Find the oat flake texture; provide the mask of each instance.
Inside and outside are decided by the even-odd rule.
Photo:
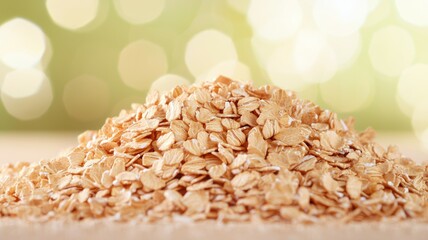
[[[124,110],[116,117],[108,118],[100,130],[86,132],[79,136],[79,145],[63,156],[34,163],[18,163],[0,167],[0,217],[47,220],[54,219],[81,220],[99,218],[109,218],[120,221],[139,220],[145,222],[195,220],[215,220],[225,222],[319,222],[325,220],[336,220],[344,222],[417,219],[426,220],[428,215],[427,198],[428,169],[401,155],[395,147],[384,148],[373,141],[374,131],[355,132],[352,120],[340,120],[335,113],[323,109],[311,102],[297,98],[294,93],[272,86],[255,87],[220,77],[214,82],[200,86],[178,87],[162,95],[156,92],[149,95],[145,104],[134,104],[131,110]]]

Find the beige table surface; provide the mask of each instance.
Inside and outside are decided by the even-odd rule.
[[[42,224],[38,224],[8,219],[0,219],[0,240],[13,239],[71,239],[75,240],[92,239],[197,239],[205,240],[214,239],[243,239],[247,240],[264,238],[269,239],[382,239],[428,239],[428,223],[415,223],[411,222],[399,223],[371,223],[343,225],[337,225],[333,223],[307,226],[303,225],[283,224],[268,225],[264,224],[229,224],[225,225],[217,223],[178,224],[164,223],[160,224],[128,223],[115,223],[100,221],[93,221],[74,223],[51,222]],[[55,156],[60,152],[75,145],[77,134],[68,132],[52,133],[36,132],[28,133],[0,132],[0,164],[22,161],[37,161],[41,159],[48,159]],[[397,144],[403,153],[418,162],[428,161],[428,151],[423,150],[416,138],[409,134],[395,134],[383,134],[378,137],[378,141],[385,146],[391,144]]]

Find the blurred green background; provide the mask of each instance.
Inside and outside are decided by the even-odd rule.
[[[243,81],[253,81],[256,85],[271,84],[297,91],[301,97],[313,100],[323,107],[336,111],[343,117],[353,115],[357,120],[357,127],[361,129],[371,126],[380,131],[413,131],[428,147],[428,44],[428,1],[424,0],[251,0],[105,0],[5,0],[0,2],[0,130],[79,130],[99,128],[106,117],[116,115],[120,109],[129,107],[131,102],[143,102],[150,89],[168,89],[178,83],[185,84],[213,79],[219,73]]]

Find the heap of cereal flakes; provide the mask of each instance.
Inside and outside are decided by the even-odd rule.
[[[123,110],[119,116],[107,119],[100,131],[88,131],[79,136],[79,145],[64,156],[35,163],[19,163],[2,167],[0,171],[0,217],[43,219],[67,219],[78,220],[100,218],[109,218],[126,221],[138,219],[149,222],[189,219],[196,220],[286,222],[316,222],[331,219],[347,222],[368,220],[426,218],[428,169],[401,155],[395,147],[385,149],[373,141],[374,133],[371,129],[359,134],[354,130],[352,120],[341,121],[335,113],[323,109],[311,102],[297,98],[294,93],[272,86],[257,87],[236,82],[221,76],[214,82],[196,86],[185,87],[179,86],[164,94],[154,92],[148,96],[145,105],[134,104],[131,110]]]

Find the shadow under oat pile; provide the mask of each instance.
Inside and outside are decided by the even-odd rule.
[[[134,104],[131,110],[123,110],[119,116],[107,119],[100,131],[88,131],[79,136],[79,145],[64,156],[35,163],[19,163],[2,167],[0,171],[0,216],[30,219],[65,219],[112,218],[118,220],[137,220],[153,222],[166,219],[179,220],[186,216],[195,220],[213,219],[223,221],[316,222],[328,219],[348,221],[380,220],[387,218],[401,220],[427,217],[427,167],[418,165],[411,160],[402,156],[395,147],[383,148],[373,141],[374,133],[371,129],[360,134],[354,130],[352,120],[345,121],[338,119],[336,114],[322,109],[313,103],[296,97],[294,93],[271,86],[255,87],[220,77],[213,83],[205,83],[201,86],[177,87],[165,94],[155,92],[148,96],[145,104]]]

